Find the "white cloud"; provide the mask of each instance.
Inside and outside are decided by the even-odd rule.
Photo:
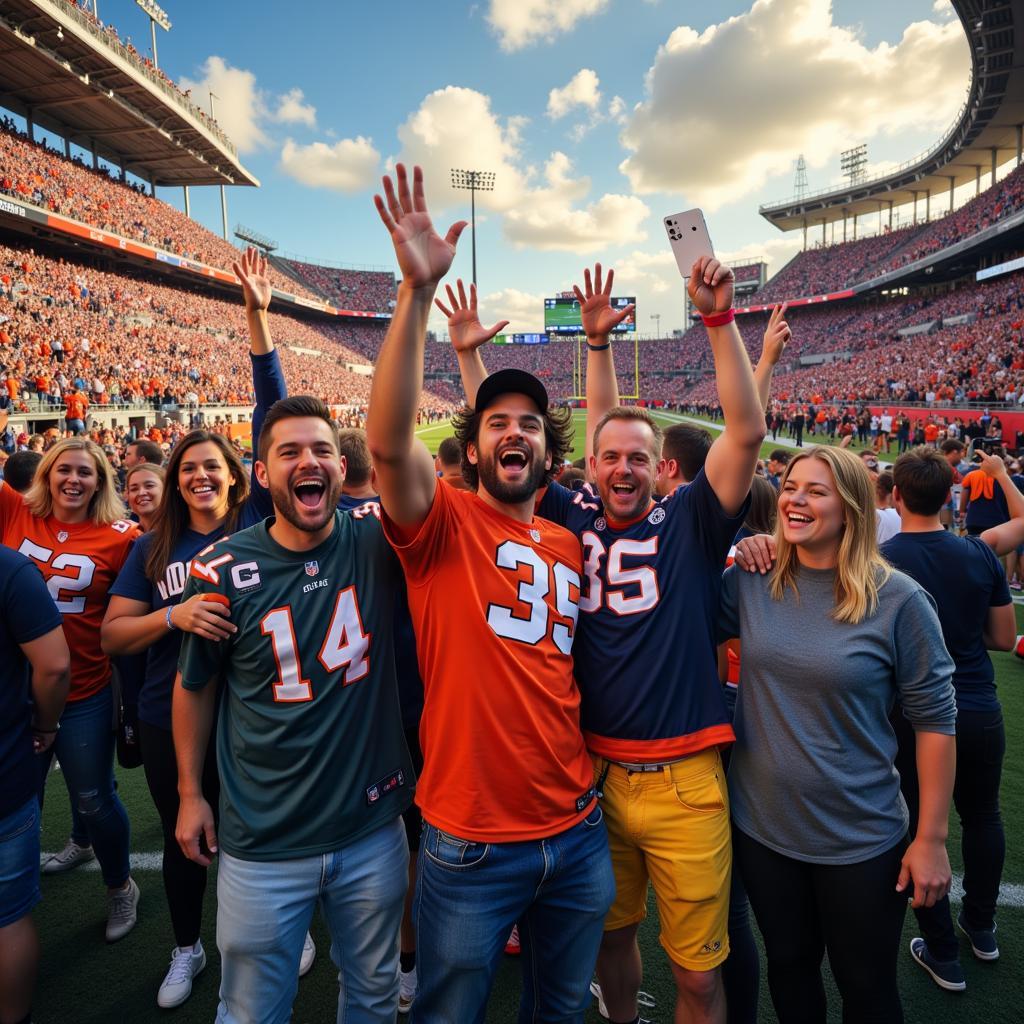
[[[622,97],[615,95],[609,103],[608,111],[608,115],[610,119],[618,123],[625,123],[626,117],[626,104]]]
[[[944,16],[952,16],[954,12],[952,5],[951,0],[934,0],[932,9],[937,14]]]
[[[298,123],[303,124],[310,128],[314,128],[316,124],[316,111],[315,107],[304,102],[304,92],[299,88],[295,87],[279,97],[277,108],[273,115],[273,120],[282,123]]]
[[[539,41],[552,42],[556,36],[572,29],[579,20],[602,13],[608,6],[610,0],[491,0],[487,19],[497,34],[502,49],[508,51],[520,49]]]
[[[587,253],[612,246],[634,243],[647,238],[642,225],[651,212],[645,203],[633,196],[606,194],[591,204],[581,207],[573,205],[586,197],[590,190],[589,178],[571,178],[572,163],[564,153],[554,152],[545,167],[546,186],[531,190],[527,201],[520,207],[507,212],[505,220],[505,235],[515,245],[540,249]]]
[[[216,120],[241,153],[248,153],[267,144],[269,140],[260,124],[268,117],[267,107],[253,72],[228,65],[223,58],[213,55],[208,57],[202,68],[203,77],[197,81],[183,76],[179,82],[182,89],[192,91],[193,101],[209,112],[210,92],[214,94],[214,108]]]
[[[969,54],[959,21],[920,21],[909,25],[898,43],[866,47],[854,31],[834,24],[830,0],[756,0],[750,11],[698,32],[686,26],[677,27],[659,50],[646,79],[646,97],[631,114],[620,138],[631,154],[620,166],[636,192],[675,191],[710,210],[760,189],[768,177],[789,172],[798,153],[805,152],[812,167],[824,167],[842,149],[880,133],[945,127],[963,100],[969,76]]]
[[[483,296],[480,301],[481,318],[483,322],[490,324],[500,319],[508,319],[511,324],[505,329],[507,333],[530,333],[543,331],[544,296],[525,292],[512,288],[508,288]]]
[[[577,72],[564,87],[550,89],[547,107],[547,116],[553,120],[561,118],[577,107],[582,107],[595,113],[600,107],[602,98],[599,86],[599,78],[593,70],[585,68]]]
[[[282,170],[301,183],[311,187],[319,187],[350,193],[362,191],[372,186],[375,180],[381,156],[369,139],[361,136],[354,139],[343,139],[330,145],[320,142],[299,146],[290,138],[286,140],[281,155]]]

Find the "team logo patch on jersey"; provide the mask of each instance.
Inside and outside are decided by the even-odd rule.
[[[652,510],[648,517],[648,522],[653,525],[657,525],[664,521],[666,514],[665,509],[661,505]]]
[[[603,531],[606,527],[606,521],[604,517],[598,517],[594,523],[594,529],[598,531]]]
[[[375,804],[382,796],[405,785],[404,770],[398,769],[385,778],[367,788],[366,793],[368,804]]]
[[[57,535],[58,542],[62,543],[66,542],[69,536],[69,532],[61,530]]]
[[[535,529],[530,529],[530,536],[534,542],[540,543],[541,538],[540,531]]]
[[[317,576],[319,572],[319,568],[318,561],[314,560],[305,563],[305,571],[306,575],[313,577]]]

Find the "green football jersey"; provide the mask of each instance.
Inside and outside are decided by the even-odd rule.
[[[222,683],[217,731],[217,753],[221,785],[219,843],[226,852],[243,859],[265,861],[299,858],[334,850],[382,826],[408,808],[415,781],[401,723],[394,662],[392,619],[401,570],[375,516],[365,510],[337,514],[331,536],[316,548],[302,553],[283,548],[269,534],[272,518],[209,547],[195,558],[182,600],[203,593],[227,602],[237,634],[217,643],[186,633],[179,660],[183,686],[191,690]]]

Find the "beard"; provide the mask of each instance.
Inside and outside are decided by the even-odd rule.
[[[542,462],[538,462],[530,453],[525,476],[520,482],[512,484],[499,479],[497,459],[492,455],[485,456],[481,453],[478,457],[477,469],[480,483],[494,499],[507,504],[520,504],[531,499],[542,484],[547,470]]]
[[[299,510],[302,503],[298,502],[290,488],[281,488],[267,482],[276,515],[279,514],[289,523],[298,530],[309,533],[315,533],[324,528],[333,517],[342,492],[343,483],[339,481],[333,484],[326,480],[325,501],[322,515],[313,521],[303,518]]]

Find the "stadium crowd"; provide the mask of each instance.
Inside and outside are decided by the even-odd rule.
[[[355,270],[329,267],[288,258],[271,256],[270,263],[277,266],[309,288],[318,293],[336,307],[359,311],[384,312],[390,313],[394,306],[396,284],[394,275],[388,272]]]

